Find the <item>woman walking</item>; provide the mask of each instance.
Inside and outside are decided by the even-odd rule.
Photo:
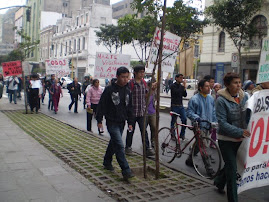
[[[59,79],[55,79],[55,81],[51,86],[49,90],[49,91],[52,96],[52,98],[54,109],[55,114],[57,114],[58,110],[59,102],[60,98],[60,94],[62,98],[63,96],[63,95],[60,83],[59,84]]]
[[[99,81],[98,79],[94,79],[92,82],[92,85],[88,90],[86,94],[87,94],[86,100],[87,106],[87,130],[91,132],[92,132],[92,118],[93,114],[95,117],[96,113],[98,104],[100,99],[103,92],[103,87],[102,89],[99,85]],[[100,135],[100,130],[99,133]]]
[[[42,87],[41,82],[39,79],[37,74],[35,74],[31,76],[31,78],[29,88],[29,103],[31,111],[32,114],[35,107],[36,113],[38,113],[39,105],[40,88]]]
[[[227,196],[229,202],[238,202],[237,190],[236,177],[237,169],[236,160],[237,152],[242,141],[246,137],[250,137],[250,132],[246,130],[247,126],[247,120],[246,111],[243,110],[248,97],[241,88],[241,83],[239,75],[235,73],[227,73],[224,77],[224,83],[226,88],[218,91],[219,96],[216,102],[216,114],[219,125],[219,131],[218,141],[222,156],[225,163],[224,167],[215,179],[214,182],[220,193],[224,193],[224,187],[227,182]]]

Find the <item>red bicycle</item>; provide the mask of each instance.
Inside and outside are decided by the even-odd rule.
[[[216,128],[216,124],[210,122],[206,120],[201,120],[200,122],[195,121],[192,126],[183,124],[176,122],[175,127],[171,129],[172,128],[165,127],[161,128],[158,133],[159,139],[160,151],[165,160],[169,163],[173,162],[176,157],[179,158],[184,154],[191,155],[194,167],[199,176],[212,179],[217,175],[221,168],[221,164],[222,162],[221,157],[221,153],[217,143],[209,137],[210,132],[212,128]],[[193,131],[194,135],[189,141],[184,141],[184,145],[180,139],[179,130],[179,126],[184,126]],[[208,127],[201,129],[199,123],[205,122]],[[186,149],[194,139],[195,141],[190,150]],[[174,112],[170,112],[171,117],[172,115],[181,116]],[[185,152],[186,150],[192,153]]]

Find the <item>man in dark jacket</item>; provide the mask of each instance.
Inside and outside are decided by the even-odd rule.
[[[180,119],[181,117],[182,124],[186,124],[187,122],[186,114],[185,110],[183,106],[182,97],[186,97],[187,96],[186,87],[186,83],[185,79],[183,82],[183,78],[184,78],[182,74],[177,74],[175,77],[176,82],[174,83],[170,86],[171,94],[171,111],[176,112],[174,113],[180,114]],[[181,130],[180,137],[183,141],[185,138],[185,133],[186,127],[182,127]],[[176,121],[177,117],[176,115],[172,115],[171,126],[171,128],[174,128]],[[181,84],[182,82],[183,84],[183,85]]]
[[[49,94],[49,96],[48,109],[54,110],[53,109],[53,105],[52,96],[49,91],[50,87],[54,84],[55,80],[55,74],[52,74],[51,77],[51,79],[47,80],[45,86]]]
[[[127,85],[128,81],[129,74],[129,70],[125,67],[121,67],[117,69],[117,81],[106,87],[101,97],[98,105],[96,118],[98,123],[98,129],[103,130],[102,120],[105,115],[107,128],[111,138],[108,145],[104,158],[103,164],[105,169],[112,171],[114,170],[112,163],[114,153],[118,162],[122,170],[123,179],[127,180],[134,176],[130,169],[129,165],[126,159],[124,151],[124,147],[122,139],[122,135],[126,119],[128,123],[128,130],[130,131],[134,130],[132,126],[134,121],[132,105],[132,100],[131,93]]]
[[[78,107],[78,96],[81,97],[81,87],[79,83],[78,84],[78,79],[76,78],[74,78],[74,81],[70,84],[67,86],[67,88],[69,91],[71,99],[71,102],[69,106],[69,110],[70,112],[73,105],[74,104],[75,104],[74,113],[78,113],[77,109]]]

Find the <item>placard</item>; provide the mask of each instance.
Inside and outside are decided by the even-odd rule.
[[[116,72],[119,67],[123,66],[129,69],[130,67],[130,62],[131,56],[129,55],[117,54],[98,52],[96,52],[96,56],[94,72],[94,78],[106,78],[111,79],[116,77]]]
[[[260,59],[259,68],[257,76],[257,80],[256,83],[260,83],[269,82],[269,38],[264,38],[262,44],[261,54]]]
[[[67,61],[67,59],[47,59],[49,60],[45,60],[46,66],[46,74],[48,75],[55,74],[56,78],[58,78],[69,75],[70,73],[69,65]]]
[[[10,61],[12,62],[8,62],[2,63],[3,73],[4,76],[6,76],[21,75],[22,73],[22,68],[21,61]]]

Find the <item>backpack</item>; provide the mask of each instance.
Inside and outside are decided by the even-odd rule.
[[[134,87],[134,79],[131,79],[129,83],[130,87],[130,91],[132,92]],[[145,80],[143,78],[142,81],[146,89],[147,89],[147,84]]]

